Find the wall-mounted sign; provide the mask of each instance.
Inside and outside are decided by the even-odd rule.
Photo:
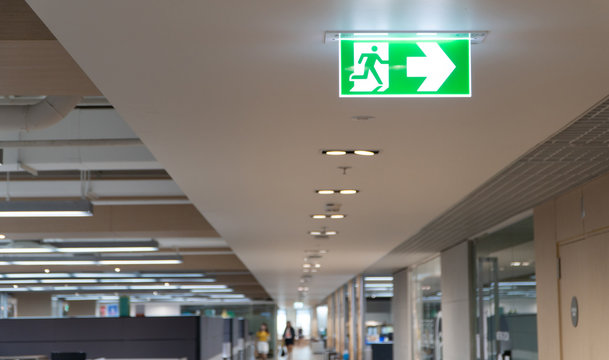
[[[470,54],[471,38],[470,33],[391,33],[355,33],[349,34],[339,33],[340,97],[471,97],[471,58]]]

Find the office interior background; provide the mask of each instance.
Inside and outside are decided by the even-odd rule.
[[[0,0],[0,161],[0,352],[0,356],[17,359],[72,360],[90,358],[127,359],[251,360],[259,357],[257,331],[264,322],[270,330],[268,358],[384,360],[605,359],[609,349],[606,341],[609,202],[609,43],[609,4],[597,1],[551,2],[372,0],[223,2],[142,0]],[[288,320],[294,326],[297,339],[294,352],[287,352],[283,339]]]

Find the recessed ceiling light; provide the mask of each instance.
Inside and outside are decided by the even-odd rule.
[[[320,268],[321,266],[322,265],[318,263],[314,265],[315,267],[316,268]]]
[[[333,190],[327,189],[324,189],[320,190],[316,190],[315,192],[319,194],[329,195],[330,194],[341,194],[346,195],[351,194],[355,194],[359,192],[359,190],[351,189],[343,189]]]
[[[303,263],[303,268],[311,268],[311,264],[307,263],[305,263],[304,265]]]
[[[333,156],[337,156],[346,155],[347,153],[346,151],[342,150],[325,150],[321,152],[324,153],[322,154]]]
[[[364,156],[373,156],[379,153],[377,152],[379,151],[365,150],[356,150],[355,149],[354,154]]]
[[[326,236],[337,235],[337,231],[331,230],[327,231],[309,231],[309,234],[313,236]]]
[[[46,268],[48,269],[44,269],[44,272],[48,274],[49,272],[50,274],[50,269]]]
[[[120,272],[122,270],[118,267],[117,267],[113,270],[116,272]]]
[[[316,215],[312,215],[310,216],[314,219],[342,219],[347,215],[341,214],[314,214]]]
[[[2,234],[0,234],[0,240],[3,239],[7,238],[6,237],[6,235]]]
[[[371,150],[359,149],[357,150],[322,150],[322,154],[325,155],[333,156],[352,155],[369,156],[373,156],[379,154],[380,150]]]

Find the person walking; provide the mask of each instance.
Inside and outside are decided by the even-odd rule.
[[[256,332],[256,339],[257,341],[256,346],[257,354],[261,359],[266,360],[269,352],[269,346],[270,334],[268,330],[268,327],[266,323],[262,323],[258,332]]]
[[[293,327],[291,325],[290,321],[287,321],[285,330],[284,331],[283,336],[283,340],[288,352],[288,356],[290,355],[293,349],[295,336],[295,331]]]

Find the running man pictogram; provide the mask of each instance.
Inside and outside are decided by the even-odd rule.
[[[379,85],[383,85],[383,82],[380,77],[376,69],[377,63],[382,64],[389,64],[389,60],[384,60],[377,54],[378,48],[377,46],[372,46],[371,50],[374,52],[368,53],[362,53],[358,61],[358,64],[361,64],[365,58],[364,70],[363,74],[359,75],[352,74],[350,80],[367,79],[371,72]]]

